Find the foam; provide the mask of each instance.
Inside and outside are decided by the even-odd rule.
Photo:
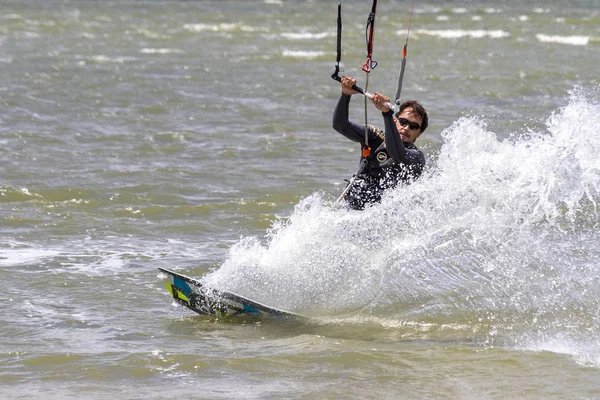
[[[439,37],[445,39],[458,39],[468,37],[468,38],[479,39],[483,38],[500,39],[510,37],[510,33],[502,30],[462,30],[458,29],[440,30],[433,30],[419,29],[415,31],[418,34]],[[397,34],[401,34],[402,32],[398,30]]]
[[[549,35],[543,34],[536,34],[536,39],[543,43],[553,43],[570,45],[581,46],[585,46],[589,44],[591,38],[588,36],[577,35],[569,36]]]

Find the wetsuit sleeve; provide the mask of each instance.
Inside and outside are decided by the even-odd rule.
[[[349,105],[351,96],[349,95],[342,94],[334,110],[333,117],[333,129],[352,141],[364,144],[364,140],[365,130],[364,126],[353,123],[349,119]]]
[[[390,157],[399,163],[402,163],[408,166],[412,166],[418,170],[419,175],[425,165],[425,158],[423,153],[417,148],[406,148],[403,141],[393,120],[393,111],[390,111],[382,113],[385,125],[385,142],[387,151]]]

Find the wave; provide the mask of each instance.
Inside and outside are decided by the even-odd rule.
[[[104,55],[95,55],[84,58],[86,59],[80,60],[78,63],[81,65],[88,63],[106,64],[104,63],[122,64],[129,61],[136,60],[132,57],[111,57]]]
[[[307,59],[312,59],[320,57],[325,56],[327,53],[323,51],[310,51],[296,50],[292,50],[284,49],[282,53],[284,57],[294,58]]]
[[[162,48],[144,48],[139,51],[143,54],[166,54],[183,53],[183,51],[178,49]]]
[[[480,39],[484,38],[493,39],[502,39],[511,37],[511,33],[501,30],[465,30],[457,29],[437,30],[417,29],[415,33],[427,36],[431,36],[446,39],[460,39],[465,38]],[[595,37],[583,35],[572,35],[568,36],[541,34],[535,34],[535,38],[540,42],[545,43],[553,43],[580,46],[585,46],[598,40]],[[395,33],[400,36],[405,35],[405,31],[399,30]]]
[[[506,140],[488,130],[484,117],[462,117],[443,132],[443,145],[432,166],[420,180],[411,185],[386,193],[381,203],[359,212],[335,208],[324,194],[316,193],[300,201],[289,218],[274,223],[264,238],[244,237],[231,248],[224,264],[204,277],[206,285],[233,291],[265,303],[309,315],[328,316],[343,319],[347,316],[448,326],[469,326],[482,333],[488,343],[539,346],[561,337],[578,347],[591,336],[600,336],[600,270],[596,267],[600,254],[600,158],[600,89],[586,90],[579,88],[572,91],[568,104],[548,117],[544,129],[515,132]],[[600,344],[594,342],[592,347],[600,361]]]
[[[266,27],[257,27],[251,26],[235,23],[215,23],[211,24],[203,23],[197,23],[195,24],[187,24],[183,25],[183,29],[192,32],[224,32],[228,33],[237,32],[268,32],[269,29]]]
[[[510,33],[502,30],[462,30],[458,29],[440,30],[435,30],[419,29],[415,31],[418,34],[438,37],[446,39],[458,39],[466,37],[478,39],[481,38],[485,38],[498,39],[510,37]],[[405,31],[398,31],[396,32],[399,36],[405,34]]]
[[[588,36],[575,35],[569,36],[550,35],[542,34],[536,34],[536,39],[543,43],[554,43],[571,45],[582,46],[588,45],[592,37]]]
[[[286,39],[297,40],[316,40],[323,39],[328,37],[336,35],[332,32],[308,33],[310,32],[285,32],[280,35]]]
[[[56,256],[61,253],[55,250],[39,249],[34,249],[32,248],[25,251],[21,248],[13,248],[11,249],[0,249],[0,267],[7,267],[23,265],[40,264],[47,260]]]

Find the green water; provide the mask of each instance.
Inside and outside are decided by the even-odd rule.
[[[403,96],[419,99],[430,112],[430,127],[419,140],[432,169],[431,182],[386,208],[361,215],[327,209],[356,167],[360,150],[331,129],[331,114],[339,95],[339,85],[330,79],[335,59],[336,1],[25,1],[1,1],[0,26],[0,283],[0,390],[3,398],[227,398],[586,399],[600,397],[600,356],[597,283],[598,230],[597,119],[569,117],[583,108],[570,105],[569,92],[578,86],[591,92],[582,103],[596,111],[600,44],[600,4],[596,1],[415,2]],[[313,323],[202,318],[174,306],[156,270],[160,266],[198,277],[229,262],[216,279],[253,297],[272,300],[313,314]],[[542,145],[522,162],[537,162],[528,183],[515,176],[483,175],[528,146],[508,149],[487,138],[489,133],[500,141],[548,131],[548,117],[567,107],[560,129],[585,133],[589,148],[563,159]],[[380,63],[370,77],[369,90],[394,95],[411,4],[379,1],[374,57]],[[364,82],[364,26],[371,2],[344,1],[343,72]],[[549,175],[545,159],[564,165],[576,160],[581,171],[563,171],[543,185],[539,200],[533,201],[528,189]],[[442,168],[435,180],[438,155],[458,140],[456,175]],[[472,121],[459,126],[453,143],[442,135],[463,117],[477,117],[486,129]],[[297,204],[317,192],[325,199],[311,202],[314,216]],[[354,99],[352,118],[363,119],[362,99]],[[551,212],[572,207],[575,223]],[[379,114],[371,106],[369,121],[382,125]],[[583,200],[569,202],[568,193],[580,193]],[[547,214],[529,223],[522,222],[539,212]],[[274,228],[294,215],[289,228]]]

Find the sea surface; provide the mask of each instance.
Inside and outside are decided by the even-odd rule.
[[[341,89],[330,77],[335,65],[337,0],[102,1],[0,0],[0,398],[5,399],[542,399],[600,399],[600,0],[415,1],[411,22],[411,1],[378,1],[373,58],[379,65],[370,73],[368,90],[394,96],[408,33],[408,54],[401,98],[421,100],[430,113],[430,126],[416,143],[426,152],[428,168],[419,182],[387,192],[382,202],[359,213],[333,204],[358,166],[359,147],[331,129],[332,112]],[[260,302],[307,316],[307,321],[201,317],[173,303],[156,268],[168,268],[201,279],[211,287],[230,290]],[[342,71],[365,86],[365,25],[372,1],[343,1]],[[351,119],[364,123],[365,103],[358,95],[351,102]],[[381,114],[369,103],[367,122],[382,126]]]

